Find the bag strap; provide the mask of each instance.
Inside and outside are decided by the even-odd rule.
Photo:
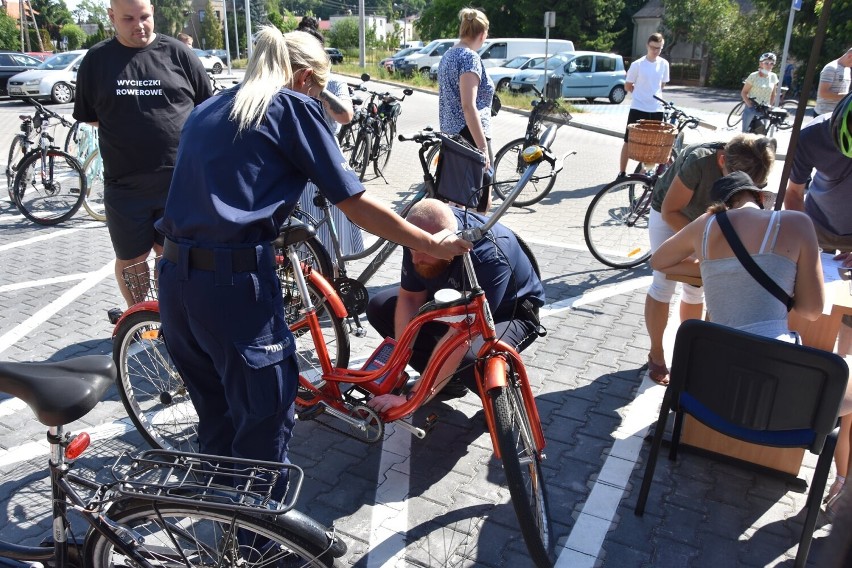
[[[751,276],[769,292],[786,306],[788,313],[794,305],[794,299],[790,296],[760,268],[748,252],[739,238],[725,212],[721,212],[716,215],[720,229],[728,243],[743,266]]]

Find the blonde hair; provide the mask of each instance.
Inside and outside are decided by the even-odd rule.
[[[484,13],[477,9],[468,7],[460,10],[458,16],[460,20],[459,35],[460,39],[473,39],[479,36],[489,28],[489,21]]]
[[[276,27],[264,26],[259,30],[252,55],[248,63],[244,79],[235,96],[229,118],[238,123],[238,132],[257,127],[262,122],[271,101],[281,88],[292,88],[294,72],[307,68],[313,69],[313,80],[323,90],[328,80],[330,65],[328,57],[321,44],[309,34],[298,32],[283,34]]]
[[[757,187],[765,186],[771,169],[775,161],[776,142],[768,137],[749,134],[739,134],[731,139],[724,147],[726,169],[730,172],[741,171],[749,175]]]

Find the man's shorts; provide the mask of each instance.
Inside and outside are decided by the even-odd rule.
[[[149,252],[155,243],[162,245],[164,236],[155,230],[154,223],[162,217],[172,176],[172,170],[162,171],[126,176],[116,180],[106,180],[104,202],[109,232],[117,260],[130,260]]]
[[[640,120],[649,120],[664,121],[664,112],[648,112],[630,108],[627,121],[627,126],[637,123]],[[625,128],[624,142],[628,142],[628,135],[629,129]]]

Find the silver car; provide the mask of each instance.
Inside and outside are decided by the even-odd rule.
[[[217,74],[221,73],[223,71],[224,65],[220,58],[205,51],[197,48],[193,50],[199,58],[205,70],[210,73]]]
[[[37,68],[14,75],[8,81],[9,96],[14,99],[20,99],[27,98],[49,100],[55,103],[67,103],[73,101],[78,67],[87,50],[77,50],[53,55],[40,64]]]

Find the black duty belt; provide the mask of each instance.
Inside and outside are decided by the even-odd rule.
[[[231,272],[257,272],[257,264],[256,249],[252,248],[241,248],[225,249],[231,254]],[[216,271],[216,263],[217,249],[190,247],[188,253],[189,268],[209,271]],[[180,245],[166,238],[164,242],[163,255],[169,261],[178,264]]]

